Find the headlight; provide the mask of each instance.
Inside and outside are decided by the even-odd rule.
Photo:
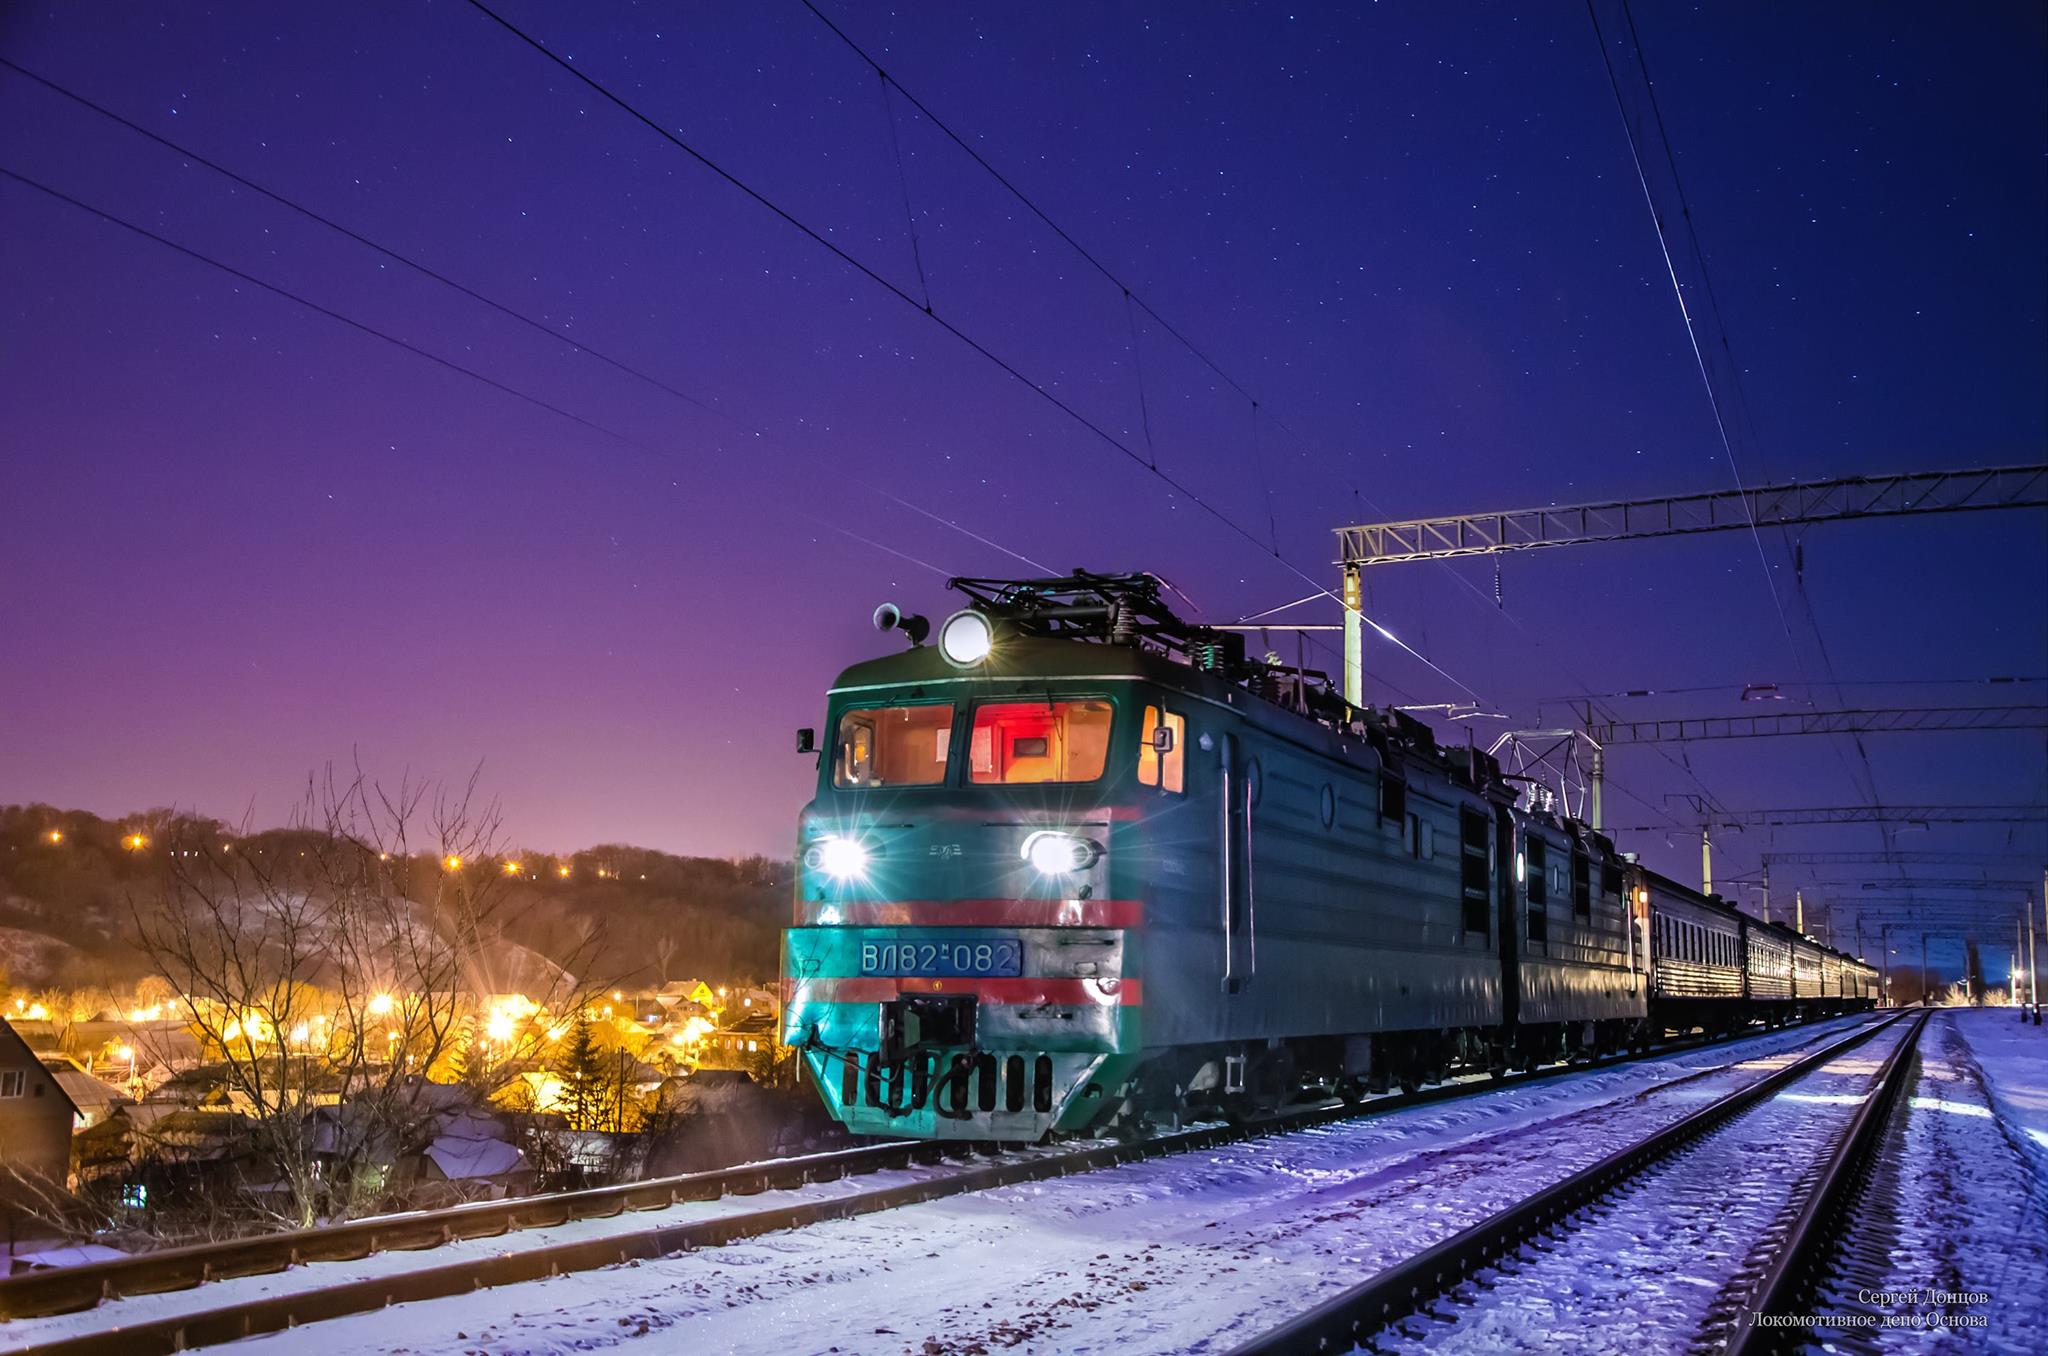
[[[807,849],[804,855],[805,865],[814,870],[820,870],[837,880],[843,881],[864,876],[869,863],[870,855],[866,847],[854,839],[834,835],[824,837]]]
[[[982,613],[970,609],[958,612],[947,618],[940,628],[939,647],[943,656],[955,666],[964,668],[976,666],[986,659],[992,650],[994,635],[991,621]]]
[[[1030,835],[1023,844],[1021,855],[1041,874],[1049,876],[1065,874],[1085,870],[1094,864],[1101,854],[1100,847],[1090,840],[1070,833],[1055,831],[1040,831]]]

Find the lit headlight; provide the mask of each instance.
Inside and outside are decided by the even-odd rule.
[[[821,871],[837,880],[843,881],[864,876],[869,863],[870,855],[866,847],[854,839],[834,835],[824,837],[807,849],[803,860],[808,868]]]
[[[1040,873],[1048,876],[1065,874],[1085,870],[1099,858],[1101,850],[1093,841],[1073,834],[1057,831],[1040,831],[1030,835],[1023,844],[1021,855]]]
[[[978,665],[987,658],[993,647],[994,632],[989,618],[980,612],[969,609],[958,612],[947,618],[940,628],[939,647],[943,656],[953,665],[964,668]]]

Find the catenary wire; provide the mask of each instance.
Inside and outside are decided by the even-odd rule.
[[[442,285],[456,291],[525,326],[705,412],[732,423],[754,436],[761,437],[761,430],[750,427],[714,405],[635,366],[572,337],[422,263],[216,161],[162,135],[57,82],[2,55],[0,66],[158,145]]]
[[[0,175],[189,258],[414,355],[616,441],[658,457],[666,454],[636,439],[356,319],[180,243],[19,172],[0,165]]]
[[[1313,587],[1316,580],[1279,554],[1270,553],[1254,532],[1172,476],[1150,464],[1147,458],[958,326],[770,198],[575,64],[479,0],[469,0],[471,7],[728,184],[897,299],[945,329],[949,334],[1195,506]],[[1374,621],[1375,630],[1434,672],[1472,696],[1479,692]],[[1325,595],[1342,602],[1334,592],[1324,589]]]

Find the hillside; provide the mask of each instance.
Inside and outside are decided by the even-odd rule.
[[[689,976],[725,981],[764,980],[776,971],[778,930],[787,916],[792,872],[785,862],[682,857],[615,843],[567,855],[520,850],[465,864],[463,870],[490,874],[507,941],[605,985],[630,986]],[[331,842],[302,830],[278,829],[238,837],[216,822],[156,810],[110,820],[82,811],[30,805],[0,807],[0,986],[78,988],[129,985],[151,971],[134,941],[134,910],[149,908],[169,886],[177,843],[203,841],[288,863]]]

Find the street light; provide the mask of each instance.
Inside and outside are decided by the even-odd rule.
[[[462,856],[451,854],[444,858],[443,864],[445,869],[451,872],[460,871],[463,865]]]

